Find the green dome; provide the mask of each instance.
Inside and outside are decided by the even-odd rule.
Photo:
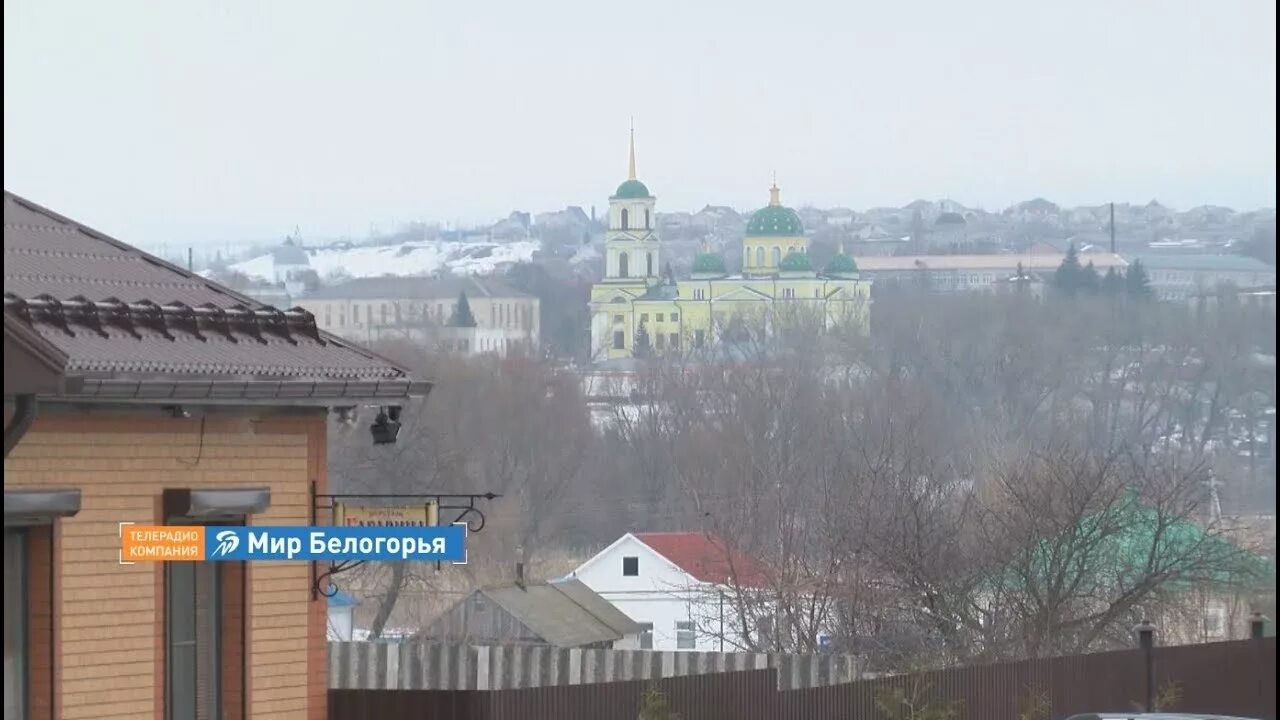
[[[619,185],[613,197],[628,199],[647,198],[652,197],[647,187],[640,180],[630,179]]]
[[[751,217],[746,228],[746,237],[798,237],[804,234],[802,223],[797,213],[792,209],[779,205],[770,205],[755,212]]]
[[[853,274],[858,272],[856,262],[850,257],[842,253],[834,255],[824,268],[824,273],[829,275],[848,274]]]
[[[812,271],[812,266],[810,260],[807,254],[793,251],[787,254],[779,263],[779,270],[785,272]]]
[[[692,267],[692,272],[696,274],[722,274],[726,273],[726,268],[724,259],[721,255],[713,253],[704,253],[697,256],[694,261]]]

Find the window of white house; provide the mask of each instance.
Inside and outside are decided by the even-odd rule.
[[[704,330],[699,329],[694,331],[694,348],[701,348],[704,346],[705,338],[705,334]]]
[[[670,333],[670,345],[671,349],[675,350],[679,349],[679,335],[676,333]]]
[[[647,313],[642,313],[640,317],[640,321],[643,323],[648,321],[649,317]]]
[[[662,313],[657,313],[655,317],[655,321],[658,322],[663,322],[664,320],[665,315]]]
[[[677,313],[671,313],[670,316],[670,321],[673,322],[678,322],[679,320],[679,314]]]
[[[623,557],[622,568],[622,572],[623,576],[630,577],[638,576],[638,557],[632,556]]]
[[[661,350],[665,348],[665,336],[659,333],[655,335],[655,344],[657,349]]]
[[[696,649],[696,633],[694,621],[675,621],[677,649]]]
[[[653,649],[653,623],[649,622],[639,623],[641,630],[639,636],[640,649],[645,650],[649,650]]]
[[[620,350],[625,349],[625,338],[624,331],[615,331],[613,335],[613,349]]]

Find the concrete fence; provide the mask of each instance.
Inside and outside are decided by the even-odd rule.
[[[562,649],[534,646],[480,646],[424,641],[408,641],[399,643],[329,642],[329,688],[334,689],[387,689],[498,690],[659,678],[772,668],[777,670],[779,690],[817,687],[860,680],[862,666],[855,656],[830,654],[809,655],[585,649]]]

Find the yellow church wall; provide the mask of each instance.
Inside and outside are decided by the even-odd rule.
[[[749,237],[744,239],[743,248],[743,264],[744,272],[751,273],[755,272],[766,273],[777,270],[778,262],[774,260],[774,248],[779,250],[779,259],[784,258],[791,252],[807,253],[807,238],[802,237]],[[759,265],[758,260],[757,248],[762,248],[764,252],[764,263]]]

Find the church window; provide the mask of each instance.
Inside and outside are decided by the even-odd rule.
[[[621,350],[625,348],[625,332],[620,330],[613,333],[613,349],[617,350]]]
[[[819,300],[822,296],[820,288],[815,288],[814,291],[814,297]]]
[[[651,278],[654,274],[654,257],[652,252],[648,252],[646,258],[646,276]]]
[[[765,251],[763,247],[758,247],[756,251],[756,266],[763,267],[765,263]]]
[[[621,210],[621,228],[625,230],[629,228],[628,227],[629,211],[625,208]]]
[[[629,260],[628,253],[624,252],[620,252],[618,258],[618,276],[622,278],[627,278],[629,275]],[[625,222],[625,209],[624,212],[624,224]]]
[[[651,229],[651,223],[650,212],[647,208],[645,211],[645,230]]]
[[[781,249],[776,246],[772,248],[772,264],[777,267],[780,263],[781,257]]]

